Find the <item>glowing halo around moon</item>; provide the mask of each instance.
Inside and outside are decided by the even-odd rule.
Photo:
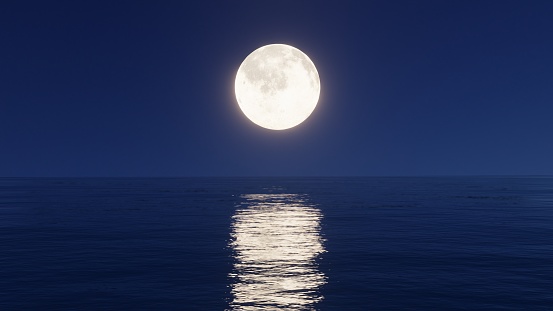
[[[291,128],[303,122],[311,115],[317,104],[320,92],[320,79],[315,66],[306,54],[294,47],[283,44],[272,44],[258,48],[246,57],[238,69],[235,82],[235,92],[238,103],[243,113],[254,123],[262,127],[273,130],[282,130]]]

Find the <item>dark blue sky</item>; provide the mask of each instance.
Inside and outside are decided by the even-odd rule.
[[[331,1],[203,1],[193,5],[183,1],[1,1],[0,9],[0,176],[127,176],[360,175],[553,174],[553,1],[439,1]],[[234,95],[234,76],[241,62],[252,50],[269,43],[288,43],[307,53],[318,68],[322,86],[320,103],[309,119],[289,131],[271,131],[252,124],[239,110]]]

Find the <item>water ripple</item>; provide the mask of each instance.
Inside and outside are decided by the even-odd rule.
[[[238,209],[233,217],[230,247],[234,250],[235,261],[233,273],[230,275],[234,282],[231,286],[232,300],[230,304],[232,310],[312,310],[322,298],[318,289],[326,282],[324,274],[318,270],[317,259],[325,250],[320,232],[320,222],[322,215],[319,209],[309,203],[306,195],[288,194],[250,194],[241,196],[244,202]]]

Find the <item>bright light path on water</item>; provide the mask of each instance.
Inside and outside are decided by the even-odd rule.
[[[231,277],[235,279],[231,289],[233,297],[230,307],[234,310],[299,310],[312,309],[322,298],[318,290],[326,282],[324,274],[319,271],[316,261],[319,255],[325,251],[320,233],[320,222],[322,215],[319,209],[306,203],[305,196],[293,194],[252,194],[242,196],[245,202],[236,212],[233,218],[231,246],[235,255],[234,271]]]

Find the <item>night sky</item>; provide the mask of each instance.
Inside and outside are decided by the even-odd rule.
[[[455,175],[484,175],[553,174],[553,1],[440,0],[436,1],[220,1],[198,1],[195,5],[184,1],[1,1],[0,8],[0,176],[214,176]],[[321,96],[317,108],[305,122],[290,130],[272,131],[253,124],[241,113],[234,95],[234,76],[243,59],[256,48],[271,43],[287,43],[305,52],[317,66],[321,81]]]

